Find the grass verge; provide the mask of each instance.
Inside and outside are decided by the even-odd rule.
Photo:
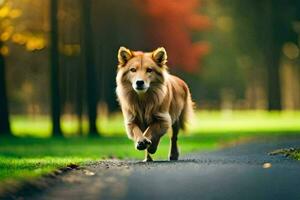
[[[285,148],[281,149],[278,149],[273,151],[268,154],[271,155],[282,155],[286,157],[290,157],[294,159],[300,160],[300,149],[298,148]]]
[[[144,153],[134,149],[133,143],[125,136],[121,114],[117,114],[109,118],[100,118],[98,121],[98,127],[102,133],[102,137],[97,138],[77,137],[70,137],[66,139],[60,138],[49,138],[50,134],[50,123],[49,118],[44,116],[36,117],[12,116],[11,120],[14,133],[17,137],[0,139],[0,186],[7,182],[19,182],[24,180],[33,179],[61,167],[64,167],[70,164],[83,165],[87,163],[102,159],[110,158],[131,159],[143,159]],[[294,112],[237,111],[233,112],[197,112],[190,129],[190,134],[180,134],[179,143],[182,154],[188,153],[194,151],[217,149],[225,143],[234,141],[250,137],[267,136],[273,137],[300,133],[300,112]],[[63,129],[66,136],[75,136],[78,128],[78,122],[70,116],[62,118]],[[164,137],[153,159],[167,159],[169,144],[168,137]],[[293,158],[300,159],[300,152],[294,153]],[[83,120],[83,130],[87,131],[87,123]],[[33,136],[39,138],[27,138],[27,136]]]
[[[195,135],[204,133],[211,134],[230,134],[237,133],[237,134],[245,132],[254,134],[261,133],[263,134],[268,133],[270,134],[283,132],[290,133],[300,132],[300,111],[294,111],[273,112],[261,111],[201,111],[196,113],[193,121],[190,125],[189,133]],[[49,116],[11,116],[12,129],[15,135],[20,136],[49,137],[51,132],[51,124]],[[99,129],[103,136],[124,136],[124,128],[122,115],[119,113],[110,116],[109,118],[100,116],[97,122],[98,129]],[[76,117],[69,115],[65,115],[61,120],[62,124],[62,128],[66,136],[72,136],[77,135],[79,127],[78,119]],[[87,120],[83,120],[82,127],[83,133],[87,135],[88,125]]]
[[[66,139],[62,138],[1,138],[0,143],[0,182],[18,180],[23,180],[41,176],[42,175],[50,172],[57,168],[64,167],[72,163],[82,165],[97,160],[109,158],[130,159],[143,159],[144,152],[135,150],[132,142],[125,137],[102,137],[98,138],[70,138]],[[217,135],[204,135],[202,136],[181,136],[179,139],[179,146],[182,154],[188,153],[197,150],[210,150],[215,149],[220,146],[221,141],[223,142],[238,138],[240,136],[233,136],[221,137]],[[168,159],[168,154],[169,144],[168,137],[164,137],[157,152],[154,156],[154,159]]]

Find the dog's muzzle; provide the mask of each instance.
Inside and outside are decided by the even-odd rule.
[[[145,88],[145,86],[144,88],[145,84],[143,80],[137,80],[136,83],[136,89],[139,90],[144,90]]]
[[[144,83],[146,82],[142,80],[139,80],[135,81],[135,82],[133,86],[134,90],[139,93],[143,93],[146,92],[148,88],[146,83]]]

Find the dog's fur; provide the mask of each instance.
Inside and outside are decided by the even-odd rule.
[[[175,76],[169,74],[167,64],[167,54],[164,48],[159,48],[152,52],[132,51],[124,47],[120,47],[118,54],[118,71],[116,79],[117,85],[116,91],[123,114],[128,137],[135,141],[136,148],[139,150],[146,150],[145,161],[152,161],[150,154],[155,154],[160,138],[166,133],[168,129],[172,127],[171,147],[169,157],[170,160],[177,160],[179,155],[177,144],[177,137],[179,129],[184,129],[190,115],[193,111],[193,103],[191,99],[191,95],[188,87],[184,81]],[[142,86],[138,87],[138,81],[143,82]]]

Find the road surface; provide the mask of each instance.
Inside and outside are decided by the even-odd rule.
[[[55,183],[36,193],[35,196],[28,196],[28,191],[24,194],[19,194],[13,198],[22,196],[23,199],[70,199],[74,200],[79,199],[102,199],[155,200],[161,199],[165,200],[214,199],[231,200],[240,199],[244,200],[275,199],[300,199],[300,162],[280,155],[274,156],[267,155],[268,153],[279,148],[300,147],[300,138],[289,138],[291,139],[270,140],[258,141],[227,148],[212,152],[204,152],[190,154],[183,157],[178,162],[160,161],[148,163],[144,163],[137,161],[121,161],[117,160],[103,161],[86,167],[82,169],[73,170],[65,174],[55,178]]]

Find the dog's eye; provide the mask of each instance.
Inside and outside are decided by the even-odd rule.
[[[147,73],[151,73],[153,70],[154,69],[148,68],[146,70]]]
[[[132,72],[136,72],[136,69],[135,68],[131,68],[130,71]]]

